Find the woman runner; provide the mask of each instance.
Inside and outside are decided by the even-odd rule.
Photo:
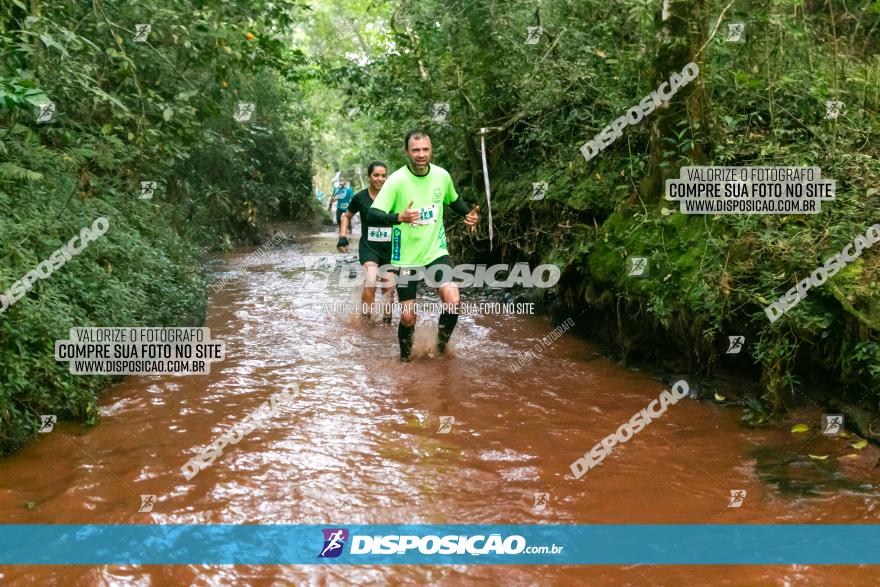
[[[377,278],[382,282],[390,282],[389,274],[378,275],[379,267],[391,265],[391,228],[371,225],[368,216],[369,209],[387,179],[387,167],[383,162],[375,161],[368,166],[368,187],[354,195],[340,222],[340,236],[336,247],[339,252],[347,253],[349,244],[346,236],[354,215],[360,213],[361,229],[361,236],[359,240],[359,261],[364,267],[366,277],[362,295],[362,304],[374,304]],[[384,324],[390,324],[392,319],[391,306],[393,299],[394,287],[382,287],[385,302],[383,306]]]

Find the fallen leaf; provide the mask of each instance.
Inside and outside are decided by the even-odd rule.
[[[725,396],[721,395],[722,394],[715,393],[714,396],[715,400],[718,401],[723,401],[726,399]]]
[[[792,427],[791,432],[794,433],[800,433],[809,431],[809,426],[805,424],[801,423]]]
[[[857,442],[850,445],[853,448],[859,450],[863,449],[868,445],[868,441],[866,440],[862,440]]]
[[[844,455],[839,458],[843,459],[854,459],[859,458],[859,455],[854,453],[849,453],[851,454]]]
[[[828,457],[828,455],[818,455],[808,454],[809,457],[816,460],[826,460]]]

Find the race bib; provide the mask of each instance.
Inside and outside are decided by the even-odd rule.
[[[368,241],[389,242],[391,241],[391,227],[371,227],[368,232],[367,239]]]
[[[412,224],[421,225],[425,225],[437,223],[438,211],[438,206],[435,204],[427,207],[422,207],[418,209],[419,215],[419,221]]]

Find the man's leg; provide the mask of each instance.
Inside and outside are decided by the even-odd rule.
[[[414,335],[416,319],[415,306],[415,300],[407,300],[402,302],[402,308],[401,319],[398,328],[398,336],[400,347],[401,362],[405,362],[410,361],[414,342]]]
[[[444,353],[450,338],[458,320],[458,306],[460,299],[458,286],[452,281],[454,269],[452,260],[447,254],[432,262],[426,269],[426,281],[432,285],[437,284],[439,296],[445,307],[439,318],[438,329],[438,342],[437,349],[440,354]]]
[[[457,284],[449,282],[442,285],[437,289],[442,302],[453,311],[445,311],[441,313],[438,323],[438,352],[444,353],[450,338],[458,320],[457,308],[460,301],[460,296]]]
[[[398,336],[400,347],[401,362],[406,362],[410,360],[414,341],[414,335],[416,319],[415,304],[418,282],[414,280],[400,284],[404,277],[405,268],[400,273],[397,286],[398,297],[402,306],[401,319],[398,328]]]

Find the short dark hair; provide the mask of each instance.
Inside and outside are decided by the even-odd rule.
[[[372,174],[376,167],[382,167],[386,169],[387,172],[387,165],[384,163],[380,161],[372,161],[368,166],[368,176],[372,175]]]
[[[408,150],[409,143],[411,138],[426,138],[430,139],[430,136],[424,131],[420,129],[415,129],[407,133],[405,140],[405,150]]]

